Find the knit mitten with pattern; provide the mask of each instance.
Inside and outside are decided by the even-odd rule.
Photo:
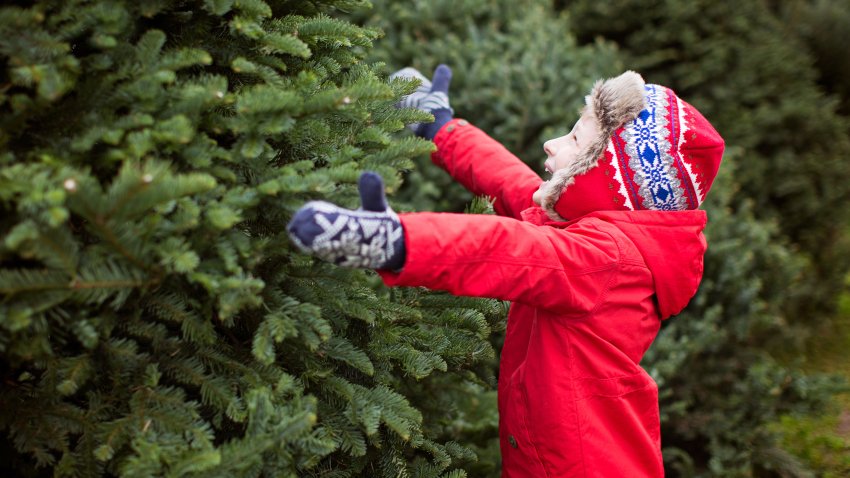
[[[311,201],[299,209],[287,226],[290,238],[302,251],[343,267],[357,267],[398,271],[402,268],[405,258],[404,233],[399,217],[388,205],[385,197],[383,181],[375,172],[365,172],[360,176],[359,185],[362,207],[356,210],[345,209],[325,201]]]
[[[440,129],[447,123],[452,120],[454,112],[449,103],[448,91],[453,71],[447,66],[442,64],[435,69],[433,76],[433,83],[426,78],[422,73],[411,67],[404,68],[390,75],[391,80],[398,77],[419,79],[421,83],[415,92],[406,96],[396,105],[397,107],[416,108],[432,114],[435,118],[434,123],[414,123],[408,126],[417,136],[432,140]]]

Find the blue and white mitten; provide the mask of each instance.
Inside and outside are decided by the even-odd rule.
[[[356,210],[345,209],[325,201],[311,201],[299,209],[287,226],[289,236],[302,251],[343,267],[356,267],[399,271],[404,264],[405,254],[403,228],[397,215],[388,205],[385,197],[383,181],[375,172],[365,172],[360,177],[358,186],[361,198],[361,208]]]
[[[426,78],[422,73],[411,67],[397,71],[390,75],[389,79],[400,78],[417,78],[422,82],[416,91],[405,97],[395,106],[409,108],[416,108],[432,114],[436,120],[432,123],[413,123],[408,126],[417,136],[432,140],[440,129],[453,118],[454,111],[450,106],[448,95],[449,84],[451,80],[452,72],[448,66],[441,64],[434,70],[433,83]]]

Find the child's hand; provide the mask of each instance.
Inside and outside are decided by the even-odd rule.
[[[417,108],[432,114],[435,118],[434,123],[415,123],[408,126],[417,136],[432,140],[439,130],[453,118],[453,111],[449,104],[448,91],[452,73],[448,66],[441,64],[435,69],[433,77],[433,84],[417,70],[411,67],[404,68],[390,75],[391,80],[398,77],[407,78],[419,78],[421,83],[417,91],[404,97],[396,106],[400,107]]]
[[[362,207],[357,210],[349,210],[324,201],[311,201],[300,208],[287,226],[288,233],[295,244],[304,252],[341,266],[379,269],[400,270],[404,263],[405,255],[403,229],[397,214],[387,205],[382,179],[374,172],[365,172],[359,178],[359,188]]]

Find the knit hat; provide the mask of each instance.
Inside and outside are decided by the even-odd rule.
[[[551,219],[558,221],[576,218],[593,211],[604,210],[660,210],[671,211],[695,209],[702,203],[717,173],[724,148],[724,141],[713,127],[693,106],[682,100],[670,89],[659,85],[646,84],[639,74],[629,70],[618,77],[597,82],[588,96],[583,114],[596,122],[600,132],[570,165],[555,172],[550,180],[540,188],[541,205]]]

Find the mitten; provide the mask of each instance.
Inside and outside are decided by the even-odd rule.
[[[360,177],[358,183],[362,208],[355,210],[346,209],[324,201],[310,201],[298,210],[287,227],[290,238],[304,252],[341,266],[392,270],[397,271],[402,268],[405,258],[403,228],[397,215],[387,204],[382,179],[374,172],[364,172]]]
[[[448,91],[452,73],[448,66],[441,64],[434,70],[433,83],[426,78],[422,73],[415,69],[410,67],[405,68],[390,75],[390,80],[398,77],[405,78],[417,78],[422,82],[415,92],[404,97],[397,105],[398,107],[417,108],[432,114],[435,118],[434,123],[415,123],[408,126],[417,136],[432,140],[440,129],[453,118],[453,111],[449,104]]]

